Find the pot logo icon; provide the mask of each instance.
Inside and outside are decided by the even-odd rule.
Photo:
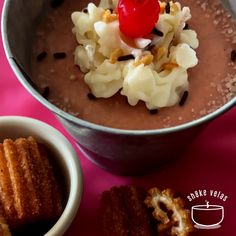
[[[194,223],[195,228],[202,229],[211,229],[220,228],[225,216],[225,210],[224,208],[219,202],[224,204],[229,198],[229,196],[223,192],[218,190],[211,189],[209,190],[203,189],[199,189],[193,191],[187,195],[188,202],[192,202],[197,201],[197,204],[190,204],[192,205],[191,210],[191,218]],[[210,205],[210,201],[215,203]],[[205,201],[205,204],[200,204]]]
[[[191,211],[191,216],[192,220],[195,224],[195,227],[201,229],[212,229],[221,227],[221,225],[220,225],[224,219],[224,207],[220,205],[210,205],[208,201],[207,200],[205,205],[198,205],[192,206]]]

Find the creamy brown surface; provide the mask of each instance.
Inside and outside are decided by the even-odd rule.
[[[77,44],[75,37],[72,33],[73,27],[70,16],[73,11],[82,10],[87,4],[82,4],[81,1],[65,0],[65,3],[57,9],[53,9],[45,20],[43,20],[38,29],[33,47],[32,64],[33,79],[38,86],[42,88],[47,86],[51,89],[48,98],[51,102],[58,106],[62,109],[75,115],[82,119],[98,124],[111,127],[126,129],[153,129],[173,126],[181,124],[198,118],[217,109],[232,97],[232,93],[235,89],[236,79],[236,63],[231,61],[230,56],[232,50],[236,48],[236,24],[233,23],[230,15],[224,11],[222,7],[217,4],[219,0],[180,0],[181,4],[190,7],[192,15],[192,19],[189,23],[189,27],[197,31],[200,45],[196,52],[199,59],[199,64],[193,69],[189,71],[189,76],[190,86],[188,99],[183,107],[176,106],[159,110],[158,114],[151,115],[143,103],[140,102],[137,106],[133,107],[128,104],[125,97],[118,94],[108,99],[100,99],[92,100],[88,98],[89,89],[83,79],[83,75],[78,68],[74,64],[74,57],[73,53]],[[67,58],[60,60],[55,60],[52,54],[56,52],[67,52]],[[46,51],[49,55],[41,63],[37,62],[36,58],[42,51]]]

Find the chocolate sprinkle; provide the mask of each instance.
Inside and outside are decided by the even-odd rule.
[[[111,8],[106,9],[108,10],[112,13],[113,13],[113,9]]]
[[[184,30],[185,30],[189,29],[189,25],[190,24],[186,23],[183,29]]]
[[[179,103],[179,106],[183,106],[185,103],[188,97],[189,93],[188,91],[185,91],[183,94]]]
[[[64,52],[58,52],[53,54],[54,59],[62,59],[66,58],[66,53]]]
[[[96,98],[92,93],[88,93],[87,96],[90,100],[95,100]]]
[[[47,52],[45,51],[41,52],[37,57],[37,61],[39,62],[42,62],[47,56]]]
[[[118,59],[116,60],[121,61],[125,61],[133,59],[135,59],[135,57],[131,54],[127,55],[126,55],[118,57]]]
[[[165,8],[166,13],[169,14],[170,14],[170,3],[168,1]]]
[[[158,110],[156,109],[151,109],[153,110],[149,110],[149,113],[152,115],[158,114]]]
[[[153,28],[152,33],[161,37],[165,36],[164,35],[163,32],[162,32],[159,30],[155,28]]]
[[[63,4],[64,2],[64,0],[52,0],[50,4],[52,8],[57,8]]]
[[[45,99],[49,99],[48,98],[50,92],[50,88],[48,86],[43,89],[42,95]]]
[[[81,11],[84,13],[88,13],[88,9],[86,8],[85,8]]]
[[[155,46],[155,45],[151,43],[145,47],[144,50],[146,50],[151,51]]]
[[[231,59],[234,63],[236,60],[236,50],[232,50],[231,55]]]

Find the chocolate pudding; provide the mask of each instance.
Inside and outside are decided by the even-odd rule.
[[[48,14],[42,21],[37,30],[32,52],[32,77],[37,86],[44,90],[44,96],[51,102],[65,111],[81,119],[97,124],[115,128],[136,130],[155,129],[170,127],[186,123],[204,116],[216,110],[232,98],[236,92],[236,24],[229,12],[226,12],[221,4],[218,0],[181,0],[180,3],[184,6],[190,7],[192,18],[187,26],[197,32],[200,45],[196,51],[199,62],[197,66],[188,71],[189,88],[187,100],[181,104],[172,107],[164,108],[157,110],[148,110],[143,102],[139,102],[136,106],[130,106],[127,101],[127,98],[119,93],[107,99],[103,98],[96,98],[92,95],[88,86],[84,81],[84,75],[74,63],[74,52],[77,45],[75,36],[72,32],[73,24],[71,20],[71,16],[72,12],[82,10],[87,4],[80,1],[66,0],[61,6],[51,9]]]

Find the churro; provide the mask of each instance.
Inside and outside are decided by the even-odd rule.
[[[0,215],[0,236],[10,236],[12,235],[10,231],[7,222],[6,224],[5,218]]]
[[[119,235],[126,236],[130,235],[133,236],[152,236],[152,231],[147,210],[145,206],[143,201],[145,196],[143,195],[141,190],[133,186],[122,186],[120,187],[113,187],[108,191],[104,192],[102,196],[103,212],[103,224],[104,234],[106,235],[121,236]]]
[[[50,163],[47,151],[45,146],[37,143],[37,142],[32,136],[27,138],[19,138],[14,141],[10,139],[5,139],[1,145],[0,143],[0,204],[2,207],[3,217],[10,226],[12,228],[24,227],[28,224],[37,222],[38,221],[51,220],[56,219],[62,213],[62,197],[60,189],[55,177],[53,169]]]
[[[193,225],[191,221],[190,213],[189,209],[185,209],[184,202],[182,198],[176,196],[175,192],[171,189],[166,189],[161,191],[157,188],[153,188],[146,192],[139,188],[132,186],[122,186],[118,187],[114,186],[110,190],[103,193],[101,197],[103,214],[102,215],[104,235],[108,236],[112,235],[117,236],[144,236],[161,235],[184,236],[188,236],[193,230]],[[151,207],[151,211],[147,210]]]
[[[157,225],[157,229],[158,233],[164,232],[170,235],[177,236],[188,236],[193,230],[193,224],[190,215],[190,211],[184,208],[184,203],[183,199],[179,197],[175,197],[175,192],[171,189],[166,189],[161,191],[157,188],[153,188],[148,191],[149,196],[147,196],[145,200],[145,204],[150,208],[154,209],[152,214],[154,218],[158,221]]]

